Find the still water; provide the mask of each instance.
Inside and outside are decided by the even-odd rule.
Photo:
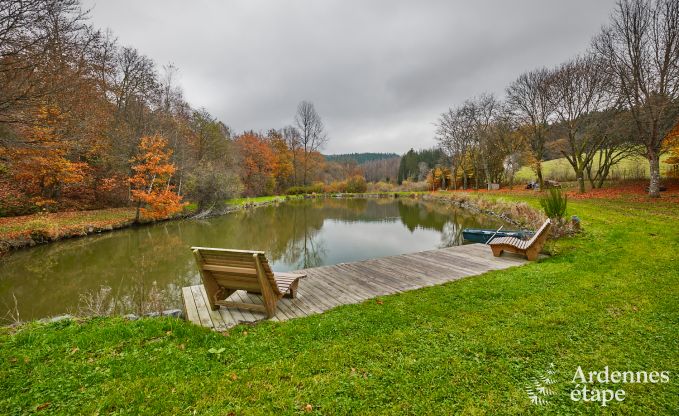
[[[198,283],[200,279],[189,247],[196,246],[264,250],[275,271],[285,271],[419,251],[462,244],[462,228],[496,228],[503,224],[496,219],[475,215],[460,209],[407,199],[319,199],[288,202],[203,220],[185,220],[127,229],[76,239],[66,240],[15,252],[0,259],[0,318],[7,319],[18,311],[21,321],[77,311],[103,287],[110,288],[109,297],[121,300],[117,306],[125,305],[126,312],[139,312],[142,298],[146,298],[151,290],[162,295],[163,307],[181,307],[181,287]]]

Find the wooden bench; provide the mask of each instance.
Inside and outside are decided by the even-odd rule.
[[[263,312],[270,318],[274,316],[278,300],[285,296],[295,298],[300,278],[306,277],[306,275],[289,273],[274,273],[271,269],[263,251],[257,251],[237,250],[199,247],[191,247],[198,266],[210,306],[214,311],[221,306],[239,308],[256,311]],[[244,290],[250,293],[261,294],[264,304],[255,304],[225,300],[237,290]]]
[[[551,220],[547,219],[540,228],[530,240],[523,240],[513,237],[501,237],[492,239],[488,244],[489,244],[495,257],[499,257],[503,251],[525,255],[528,260],[532,261],[536,260],[549,234],[549,230],[551,226]]]

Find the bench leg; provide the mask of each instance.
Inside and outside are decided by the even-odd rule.
[[[491,246],[492,251],[494,256],[497,257],[501,256],[503,249],[499,246]]]
[[[300,280],[295,280],[291,285],[288,290],[284,296],[284,297],[289,298],[295,299],[297,296],[297,292],[299,281]]]
[[[526,254],[526,256],[529,261],[533,261],[537,260],[539,252],[535,249],[528,249],[525,254]]]

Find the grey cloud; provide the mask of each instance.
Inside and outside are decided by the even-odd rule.
[[[174,62],[180,69],[180,81],[191,105],[204,107],[237,131],[248,129],[263,130],[291,123],[297,103],[302,99],[312,100],[325,121],[330,139],[326,153],[359,151],[405,151],[411,147],[427,147],[434,144],[432,123],[439,113],[471,96],[487,91],[502,95],[505,86],[523,71],[545,65],[554,65],[586,49],[590,38],[606,20],[614,1],[410,1],[246,1],[88,0],[94,25],[112,29],[122,43],[134,46],[160,64]]]

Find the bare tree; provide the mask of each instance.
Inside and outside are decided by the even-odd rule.
[[[588,134],[595,136],[600,136],[596,140],[600,141],[601,145],[598,153],[598,157],[594,157],[586,167],[586,171],[588,179],[592,188],[601,188],[611,172],[613,167],[626,158],[634,154],[638,145],[629,139],[635,134],[632,130],[633,124],[629,121],[630,116],[629,112],[621,111],[613,108],[603,112],[591,114],[586,117],[588,125],[586,128]]]
[[[594,157],[602,147],[603,141],[603,135],[588,134],[585,128],[587,124],[586,116],[607,108],[607,79],[602,63],[591,56],[577,57],[561,65],[551,72],[549,77],[547,98],[553,106],[559,132],[563,131],[566,139],[565,145],[561,147],[560,151],[572,166],[578,182],[580,192],[585,193],[585,185],[584,176],[586,167],[591,164]]]
[[[467,189],[469,173],[465,162],[470,150],[473,146],[474,136],[474,126],[470,119],[466,116],[462,108],[453,109],[449,108],[447,112],[442,113],[436,123],[436,139],[441,149],[450,160],[452,168],[453,184],[454,190],[457,186],[457,176],[459,171],[461,171],[463,183],[462,182],[463,189]]]
[[[27,123],[25,115],[27,108],[32,108],[38,101],[51,94],[60,93],[70,87],[78,72],[86,66],[86,55],[100,35],[85,24],[86,14],[77,0],[0,0],[0,122],[9,123]]]
[[[307,179],[309,167],[308,162],[310,153],[318,151],[327,143],[327,135],[324,130],[324,124],[320,116],[316,111],[313,104],[307,101],[303,101],[299,103],[295,117],[295,125],[299,133],[300,142],[303,149],[303,185],[307,185]]]
[[[490,125],[490,136],[492,146],[496,148],[495,153],[501,158],[501,166],[504,172],[506,179],[509,183],[510,188],[513,188],[515,173],[520,169],[526,150],[526,140],[525,136],[517,125],[517,121],[506,105],[498,113],[496,120]]]
[[[536,161],[535,169],[541,189],[544,181],[541,167],[541,163],[545,155],[545,144],[551,116],[553,112],[553,108],[547,97],[547,88],[548,69],[542,68],[523,74],[506,89],[507,102],[511,112],[518,120],[519,124],[528,127],[528,142],[533,155]]]
[[[676,122],[679,111],[679,3],[675,0],[619,0],[609,22],[593,41],[594,49],[607,62],[606,66],[614,77],[616,91],[621,102],[630,113],[636,128],[635,141],[643,147],[643,152],[650,164],[650,175],[649,196],[660,197],[660,159],[663,139]]]
[[[499,149],[493,144],[492,129],[492,125],[496,118],[501,107],[501,103],[496,98],[493,94],[485,93],[469,101],[463,106],[469,109],[469,116],[475,128],[476,142],[479,150],[477,154],[480,159],[481,165],[483,169],[486,183],[489,183],[498,178],[493,177],[490,160]],[[476,179],[478,180],[478,174]]]

